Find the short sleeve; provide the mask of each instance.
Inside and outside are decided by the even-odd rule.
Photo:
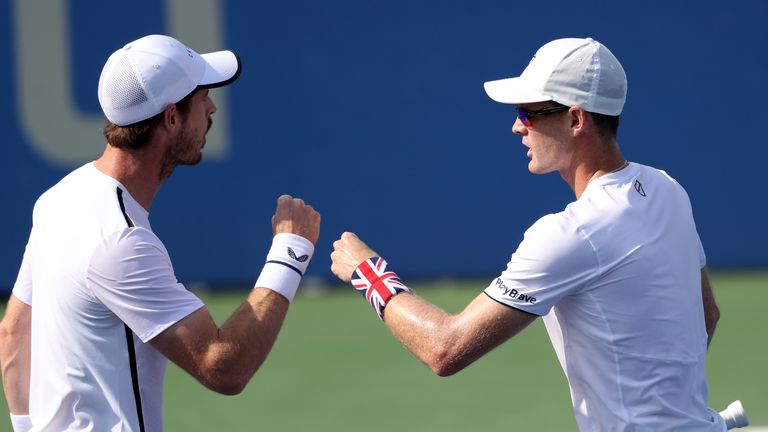
[[[30,234],[30,239],[27,244],[24,252],[22,261],[17,278],[12,291],[13,295],[22,302],[30,306],[32,305],[32,276],[30,259],[31,259],[32,238]]]
[[[158,238],[148,229],[131,227],[111,235],[96,249],[90,261],[87,276],[89,286],[95,296],[124,322],[143,342],[147,342],[167,328],[204,305],[202,301],[177,281],[167,251]]]
[[[486,295],[501,303],[537,315],[545,315],[561,298],[579,291],[597,274],[599,267],[598,259],[591,244],[578,227],[561,213],[543,217],[527,230],[522,241],[512,256],[505,270],[485,290]]]
[[[698,246],[699,248],[699,264],[700,268],[704,268],[706,265],[707,260],[706,259],[706,255],[704,250],[703,245],[697,233]]]

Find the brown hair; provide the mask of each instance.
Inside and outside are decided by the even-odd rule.
[[[114,147],[129,150],[138,150],[145,146],[151,137],[156,127],[162,119],[164,114],[164,111],[154,116],[136,123],[124,126],[118,126],[108,120],[103,130],[103,134],[109,144]],[[181,115],[185,118],[189,111],[190,105],[190,101],[200,89],[196,89],[175,104]]]
[[[591,112],[588,114],[590,114],[600,135],[608,139],[613,139],[617,137],[620,120],[620,116],[612,116]]]

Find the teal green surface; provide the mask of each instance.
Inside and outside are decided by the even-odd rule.
[[[571,413],[568,386],[540,321],[455,376],[440,379],[402,348],[363,300],[351,287],[320,292],[303,292],[295,299],[272,354],[240,396],[221,396],[207,390],[173,365],[169,366],[165,389],[165,422],[167,431],[432,431],[494,431],[527,430],[564,431],[577,430]],[[754,424],[768,425],[768,335],[768,315],[768,273],[713,273],[713,281],[722,316],[708,358],[710,405],[719,410],[735,399],[742,399]],[[413,284],[419,294],[447,311],[458,312],[485,287],[483,282],[447,282],[438,284]],[[219,324],[224,321],[245,297],[245,292],[201,295]],[[0,431],[11,430],[8,421],[0,421]]]

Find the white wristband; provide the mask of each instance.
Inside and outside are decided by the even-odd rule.
[[[262,287],[270,289],[284,296],[290,302],[294,299],[300,281],[305,272],[314,251],[314,245],[304,237],[288,233],[280,233],[274,236],[272,245],[268,254],[266,263],[255,285],[257,287]]]
[[[14,432],[29,432],[32,428],[32,424],[29,415],[17,415],[10,413],[10,417],[12,425]]]

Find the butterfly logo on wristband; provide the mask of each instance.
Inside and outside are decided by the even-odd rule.
[[[289,256],[293,259],[299,262],[305,262],[309,259],[308,255],[297,256],[293,249],[290,247],[288,247],[287,250]]]

